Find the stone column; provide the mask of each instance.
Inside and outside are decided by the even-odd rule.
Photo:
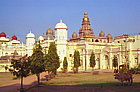
[[[105,58],[103,53],[102,52],[101,50],[100,57],[100,67],[101,69],[105,69]]]

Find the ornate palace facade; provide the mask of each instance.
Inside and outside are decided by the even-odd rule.
[[[41,35],[38,39],[38,40],[43,48],[44,53],[48,51],[49,45],[51,42],[55,42],[55,43],[57,47],[57,52],[60,58],[60,61],[61,65],[59,69],[59,71],[62,67],[62,65],[64,57],[67,57],[68,63],[68,70],[71,71],[73,67],[74,51],[77,50],[80,52],[81,67],[78,68],[82,71],[92,70],[89,64],[89,61],[92,50],[95,54],[96,62],[95,69],[113,69],[112,62],[112,60],[115,54],[117,56],[119,65],[128,63],[130,67],[132,67],[137,66],[140,62],[140,58],[139,54],[140,50],[139,44],[140,46],[140,34],[132,35],[124,35],[118,36],[113,38],[111,34],[108,33],[106,36],[102,30],[99,34],[99,36],[95,36],[93,30],[90,26],[90,21],[88,17],[88,13],[86,12],[85,11],[84,16],[84,17],[82,21],[82,25],[80,29],[79,30],[78,35],[75,31],[72,35],[72,38],[68,39],[68,29],[67,25],[62,22],[60,19],[60,23],[56,24],[56,25],[53,31],[51,28],[47,28],[46,35]],[[0,65],[2,66],[9,65],[10,63],[10,58],[13,54],[19,56],[19,57],[24,55],[27,54],[31,56],[33,52],[33,48],[35,41],[35,35],[32,33],[27,34],[26,39],[26,44],[24,44],[19,41],[18,41],[16,36],[13,36],[11,40],[9,40],[4,32],[3,32],[1,33],[0,34]]]

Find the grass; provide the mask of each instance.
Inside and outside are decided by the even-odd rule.
[[[67,84],[74,85],[86,85],[99,84],[110,83],[114,83],[114,81],[69,81],[65,82],[60,82],[54,83],[50,83],[50,85],[63,85],[61,84],[65,85],[69,85]]]
[[[106,83],[117,82],[114,78],[113,74],[111,73],[107,73],[106,75],[104,74],[93,75],[92,73],[79,73],[75,74],[71,73],[60,73],[56,76],[57,77],[51,80],[52,81],[47,82],[47,84],[60,85],[60,84],[65,85],[72,85],[76,84],[74,85],[81,84],[81,85],[84,84],[93,84],[102,83]],[[112,80],[110,80],[111,77]]]
[[[58,73],[58,75],[54,78],[48,81],[41,81],[43,82],[43,86],[39,87],[34,87],[26,91],[29,92],[60,92],[140,92],[140,75],[133,75],[134,79],[134,83],[133,86],[125,86],[121,86],[121,84],[118,80],[114,79],[114,73],[100,73],[95,75],[91,73],[76,73],[78,74],[70,73]],[[124,84],[126,85],[126,83]]]
[[[76,73],[78,74],[70,73],[58,73],[58,74],[55,78],[51,80],[46,82],[47,81],[43,81],[43,83],[45,83],[47,85],[90,85],[94,84],[92,85],[99,84],[103,84],[101,85],[106,84],[104,85],[109,84],[121,84],[118,80],[114,79],[114,73],[100,73],[96,75],[95,75],[91,73]],[[134,79],[135,84],[136,83],[139,83],[140,81],[140,75],[133,75]]]

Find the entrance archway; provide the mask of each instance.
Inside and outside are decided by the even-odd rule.
[[[105,61],[106,69],[110,69],[110,66],[109,59],[108,55],[105,55]]]

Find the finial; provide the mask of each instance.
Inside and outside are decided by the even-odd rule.
[[[62,23],[62,20],[60,20],[60,23]]]
[[[31,31],[33,30],[31,29],[29,29],[30,33],[33,33]]]
[[[49,29],[52,27],[49,25],[48,28]]]
[[[85,10],[84,15],[88,15],[88,12],[86,11]]]

